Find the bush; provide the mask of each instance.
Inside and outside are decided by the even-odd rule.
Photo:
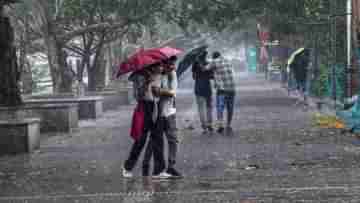
[[[328,95],[329,91],[328,87],[329,81],[329,73],[328,68],[325,64],[321,64],[319,67],[319,75],[317,79],[313,82],[312,88],[312,92],[314,96],[323,98],[321,97],[330,96]]]

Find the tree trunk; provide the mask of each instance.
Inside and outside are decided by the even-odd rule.
[[[86,67],[89,67],[91,63],[90,58],[91,56],[90,51],[85,50],[83,55],[82,60],[78,60],[77,63],[77,78],[78,82],[84,82],[83,79],[84,75],[84,71]]]
[[[76,64],[77,80],[79,82],[83,82],[84,68],[85,66],[83,61],[85,60],[76,59],[78,60],[76,60]]]
[[[19,85],[20,76],[20,72],[19,68],[17,64],[16,50],[13,45],[14,39],[14,32],[10,24],[9,18],[3,17],[0,9],[0,62],[1,66],[0,73],[0,105],[7,106],[17,106],[22,104],[21,95]]]
[[[62,79],[60,76],[60,70],[61,68],[59,62],[59,58],[58,60],[61,50],[61,48],[57,42],[55,37],[53,36],[49,36],[47,37],[46,38],[46,43],[48,51],[48,60],[50,71],[51,76],[53,84],[53,92],[56,93],[60,92],[60,84],[62,83]]]
[[[52,80],[53,84],[53,92],[56,93],[62,93],[71,92],[72,90],[72,79],[73,77],[71,72],[67,66],[66,61],[66,53],[62,50],[63,46],[61,42],[58,42],[55,36],[50,35],[46,37],[46,43],[48,51],[48,61]]]
[[[104,76],[105,71],[104,54],[104,36],[105,38],[104,34],[100,39],[100,41],[96,49],[95,55],[93,60],[91,64],[87,66],[88,70],[88,90],[90,91],[94,91],[102,89],[105,87],[105,74]]]
[[[60,53],[59,59],[59,63],[61,68],[60,70],[62,81],[60,85],[60,92],[66,92],[64,93],[72,92],[72,86],[74,77],[75,77],[71,69],[73,68],[68,64],[67,63],[66,58],[67,60],[67,54],[63,49]]]
[[[21,75],[22,89],[22,93],[25,94],[31,94],[33,90],[34,85],[33,76],[32,78],[31,66],[25,61],[21,69]]]
[[[95,91],[103,89],[105,86],[105,63],[103,59],[103,52],[102,47],[99,47],[97,52],[91,65],[87,66],[88,68],[88,90],[91,91]]]
[[[28,34],[28,22],[27,18],[24,19],[25,23],[23,33],[21,33],[20,45],[19,50],[20,48],[19,55],[19,65],[21,72],[22,89],[22,93],[27,94],[31,94],[32,92],[34,83],[33,82],[31,67],[27,59],[28,48],[27,46],[29,43]]]

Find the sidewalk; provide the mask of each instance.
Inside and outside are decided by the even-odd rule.
[[[179,91],[177,103],[178,111],[178,126],[181,139],[177,167],[186,177],[181,180],[165,180],[159,181],[141,178],[141,159],[134,171],[135,178],[128,180],[121,177],[121,167],[130,149],[132,141],[128,134],[133,106],[122,106],[116,111],[105,113],[104,117],[96,121],[81,121],[80,131],[72,134],[45,135],[42,141],[40,150],[34,154],[5,157],[0,157],[0,203],[9,202],[133,202],[175,203],[180,202],[192,203],[199,202],[302,202],[336,202],[342,200],[350,202],[360,202],[360,148],[359,141],[351,135],[329,130],[313,128],[310,123],[311,113],[296,105],[296,99],[288,97],[278,83],[270,83],[255,75],[238,75],[238,90],[236,100],[236,109],[233,126],[234,135],[202,135],[197,115],[197,111],[191,89]]]

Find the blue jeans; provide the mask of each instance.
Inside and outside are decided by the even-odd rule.
[[[227,111],[227,126],[230,127],[232,122],[233,115],[234,109],[235,91],[230,91],[218,90],[217,93],[216,98],[217,118],[220,127],[223,127],[224,123],[224,114],[225,108]]]
[[[212,126],[213,119],[212,112],[213,111],[212,96],[208,97],[198,96],[197,94],[196,98],[199,114],[201,124],[203,129],[205,129]]]

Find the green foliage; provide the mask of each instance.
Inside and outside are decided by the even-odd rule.
[[[285,34],[304,32],[308,31],[307,23],[318,21],[328,17],[330,5],[328,0],[297,0],[295,1],[289,0],[207,0],[185,0],[181,1],[176,1],[172,2],[167,5],[167,13],[166,10],[164,16],[174,21],[181,27],[185,29],[193,24],[205,25],[219,31],[230,28],[242,29],[247,27],[249,23],[253,23],[253,19],[259,19],[270,26],[273,31]]]
[[[312,87],[312,91],[313,95],[319,97],[323,97],[328,96],[328,91],[329,77],[329,73],[327,65],[323,64],[322,63],[319,67],[319,74],[318,78],[314,81],[313,82]]]
[[[64,0],[63,7],[63,12],[64,16],[70,16],[74,19],[77,20],[81,20],[91,18],[99,18],[102,14],[104,15],[114,13],[116,13],[119,5],[117,5],[117,1],[101,0],[103,1],[95,0]]]
[[[324,13],[328,13],[329,7],[329,0],[298,0],[294,1],[286,0],[186,0],[179,1],[171,0],[84,0],[64,0],[60,1],[50,0],[46,0],[49,8],[48,9],[50,13],[60,15],[59,20],[56,22],[59,28],[58,32],[68,32],[99,23],[106,22],[112,24],[123,20],[131,22],[132,25],[129,31],[136,35],[141,33],[141,27],[146,26],[154,33],[161,33],[159,23],[175,24],[187,32],[189,28],[206,27],[219,31],[227,29],[242,29],[250,26],[255,26],[254,19],[267,19],[274,31],[286,34],[307,30],[301,28],[301,23],[293,23],[298,21],[307,22],[310,20],[319,20]],[[62,3],[56,6],[56,2]]]
[[[335,71],[334,75],[332,72],[332,68],[327,65],[323,64],[322,63],[319,67],[319,75],[317,79],[312,83],[312,87],[311,91],[314,96],[321,97],[327,97],[334,98],[335,95],[338,100],[343,100],[345,97],[345,92],[346,76],[344,66],[339,65],[333,66],[335,67],[334,71]]]
[[[346,87],[345,89],[346,79],[345,66],[337,64],[336,66],[335,64],[335,75],[334,73],[335,78],[331,77],[333,76],[331,74],[330,77],[328,89],[328,95],[336,96],[337,99],[343,101],[344,97],[345,99],[346,91],[345,93]],[[333,85],[335,85],[335,92],[331,92],[333,89]]]
[[[49,23],[56,27],[55,32],[63,35],[72,32],[83,29],[84,31],[73,37],[81,36],[86,40],[81,40],[82,45],[79,47],[72,47],[77,50],[84,49],[86,43],[94,40],[91,48],[92,54],[103,37],[107,43],[117,39],[121,36],[116,34],[126,31],[130,37],[136,39],[131,41],[135,43],[143,34],[144,28],[158,39],[166,39],[175,35],[180,32],[179,28],[191,34],[200,30],[227,32],[243,29],[252,33],[256,38],[256,24],[258,20],[263,21],[269,24],[273,31],[284,34],[288,34],[313,31],[305,23],[316,21],[323,19],[329,12],[330,4],[330,0],[183,0],[179,1],[175,0],[64,0],[60,1],[52,0],[29,0],[28,2],[42,2],[47,4],[46,10],[53,17]],[[105,24],[109,26],[94,30],[86,31],[87,27],[99,25],[97,24]],[[128,26],[112,28],[111,25],[124,21],[128,22]],[[323,32],[319,28],[317,32]],[[42,24],[40,23],[30,23],[33,24]]]
[[[152,16],[156,16],[156,12],[160,11],[166,1],[164,0],[157,0],[159,1],[151,0],[144,1],[140,0],[116,0],[118,1],[110,0],[64,0],[63,11],[64,16],[70,16],[76,20],[92,19],[94,21],[106,21],[111,22],[115,21],[119,19],[129,19],[129,20],[137,18],[139,16],[146,15],[147,17],[141,20],[151,22]],[[149,11],[149,15],[145,14]]]

